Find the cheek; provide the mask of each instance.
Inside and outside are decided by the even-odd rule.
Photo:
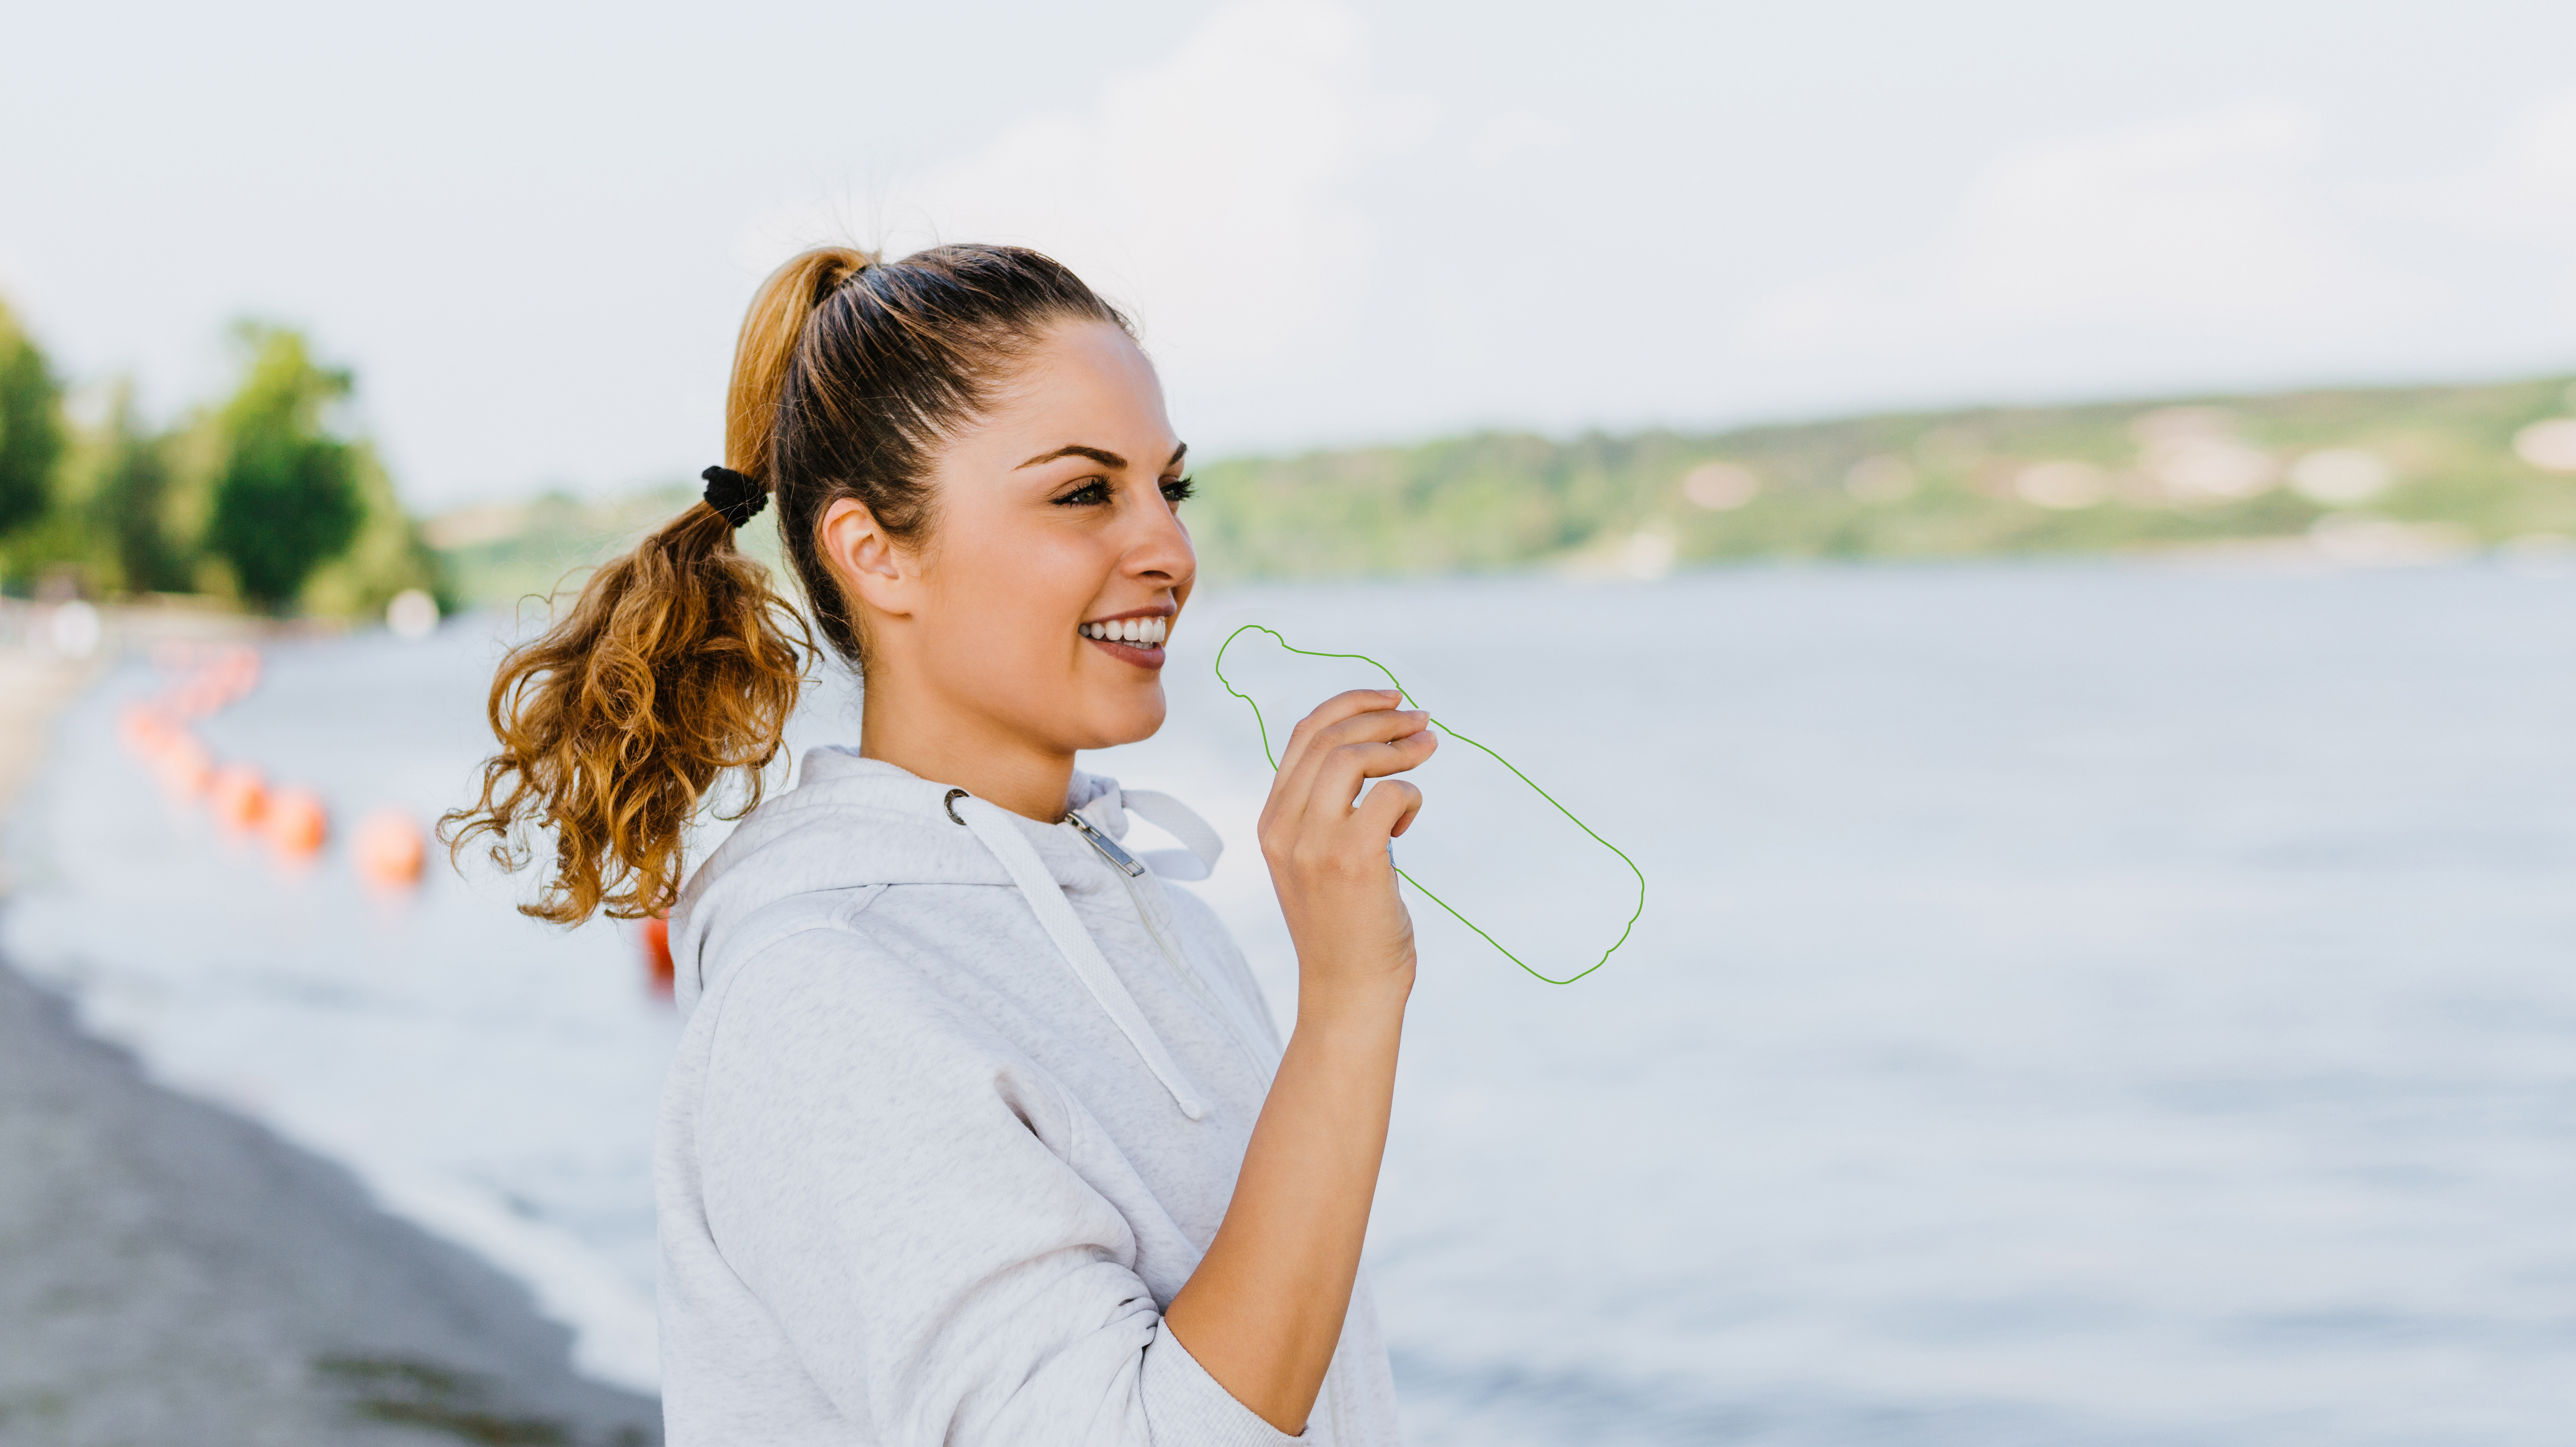
[[[1070,651],[1083,610],[1098,593],[1105,570],[1082,540],[1052,530],[991,528],[944,543],[937,565],[937,607],[928,632],[978,664],[1006,658],[1024,667]]]

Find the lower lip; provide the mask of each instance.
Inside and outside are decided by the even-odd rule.
[[[1165,662],[1165,649],[1159,646],[1148,648],[1124,642],[1089,637],[1085,634],[1085,641],[1125,662],[1148,669],[1161,669]]]

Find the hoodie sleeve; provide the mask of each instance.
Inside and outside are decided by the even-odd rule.
[[[717,996],[693,1138],[707,1229],[724,1262],[759,1301],[816,1387],[871,1442],[989,1447],[1028,1442],[1249,1447],[1295,1442],[1234,1400],[1161,1327],[1159,1307],[1134,1270],[1136,1241],[1125,1218],[1048,1143],[1069,1145],[1078,1121],[1051,1080],[915,975],[847,934],[807,934],[747,961]]]

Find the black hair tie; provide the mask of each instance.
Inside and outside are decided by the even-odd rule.
[[[721,466],[706,468],[701,475],[706,484],[703,498],[707,505],[724,516],[732,528],[738,529],[765,507],[768,497],[766,489],[758,482],[743,474]]]

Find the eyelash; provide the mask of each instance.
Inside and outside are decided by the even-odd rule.
[[[1053,500],[1057,506],[1091,506],[1106,502],[1108,485],[1105,479],[1094,478],[1072,491]],[[1164,482],[1161,489],[1166,502],[1176,507],[1194,495],[1194,478],[1185,476]]]

